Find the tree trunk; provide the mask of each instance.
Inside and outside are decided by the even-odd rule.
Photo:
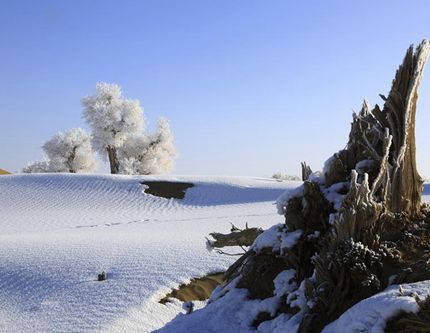
[[[418,96],[418,87],[423,75],[423,70],[429,54],[428,44],[422,43],[417,49],[415,55],[412,45],[408,50],[403,63],[400,67],[396,74],[392,89],[386,101],[382,112],[388,114],[387,119],[390,115],[396,128],[389,128],[393,134],[393,138],[397,139],[396,145],[397,153],[396,160],[394,163],[392,191],[393,199],[390,203],[390,210],[397,213],[406,212],[411,215],[416,215],[420,212],[422,187],[423,182],[417,171],[416,160],[415,129],[416,111]]]
[[[119,162],[116,148],[111,146],[108,146],[107,149],[110,166],[111,175],[112,174],[118,174],[119,172]]]
[[[234,231],[228,234],[214,233],[208,234],[215,240],[208,240],[208,245],[214,248],[219,248],[233,246],[248,246],[252,245],[254,241],[263,231],[262,229],[258,228],[246,228],[248,229]]]
[[[425,41],[417,47],[415,53],[412,45],[408,50],[402,64],[397,71],[388,97],[381,95],[385,103],[382,111],[377,104],[372,111],[367,102],[364,102],[361,112],[354,116],[347,148],[333,155],[332,159],[325,171],[326,185],[330,185],[347,179],[354,168],[360,174],[368,173],[369,181],[373,188],[372,194],[377,202],[383,203],[388,211],[395,213],[405,213],[409,216],[418,216],[421,206],[422,181],[417,171],[416,161],[415,132],[416,109],[418,96],[418,87],[421,81],[425,64],[429,55],[429,43]]]
[[[69,173],[76,173],[76,171],[72,166],[74,160],[76,156],[76,152],[77,146],[73,147],[72,152],[68,158],[67,163],[67,164],[69,168]]]

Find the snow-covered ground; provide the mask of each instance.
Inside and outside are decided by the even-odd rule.
[[[183,177],[143,178],[150,179],[177,180],[193,182],[196,186],[188,190],[184,200],[166,199],[143,193],[140,177],[55,174],[0,176],[0,332],[149,332],[162,326],[176,316],[181,309],[179,304],[162,305],[157,302],[171,289],[191,278],[226,269],[236,258],[208,252],[205,246],[205,236],[212,231],[228,232],[231,222],[240,227],[247,224],[266,228],[284,220],[276,213],[275,200],[287,188],[296,187],[299,182],[280,182],[269,179],[249,178]],[[95,281],[98,273],[104,270],[109,273],[109,280],[102,282]]]
[[[181,313],[180,302],[163,305],[157,302],[171,289],[191,278],[226,269],[236,258],[207,252],[204,238],[212,231],[228,232],[230,224],[269,227],[284,220],[276,211],[275,200],[288,188],[297,187],[301,182],[279,182],[271,179],[220,177],[143,177],[78,175],[63,174],[8,175],[0,177],[0,332],[150,332],[163,326]],[[412,292],[423,297],[430,293],[429,281],[402,287],[405,293],[399,293],[397,285],[358,304],[345,313],[339,320],[326,328],[326,332],[382,332],[386,318],[401,310],[417,311]],[[160,332],[211,332],[251,332],[234,313],[245,315],[254,307],[269,306],[257,301],[249,308],[242,310],[240,300],[245,294],[232,299],[230,304],[213,302],[205,311],[195,311],[192,315],[179,318],[164,328]],[[188,189],[184,200],[166,199],[144,194],[141,179],[152,180],[177,180],[195,183],[195,187]],[[286,317],[278,320],[275,326],[265,328],[264,332],[282,331],[293,322]],[[109,273],[109,280],[102,282],[96,282],[97,274],[104,270]],[[427,183],[424,188],[424,200],[430,203],[430,187]]]
[[[402,311],[415,313],[419,311],[419,307],[416,301],[416,298],[423,300],[427,298],[430,293],[430,281],[423,281],[421,282],[390,286],[380,293],[358,303],[349,309],[335,321],[327,326],[322,333],[335,333],[342,332],[359,333],[363,332],[376,333],[383,333],[388,320]]]

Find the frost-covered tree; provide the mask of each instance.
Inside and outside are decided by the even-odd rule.
[[[91,172],[95,170],[97,165],[91,144],[91,137],[82,128],[77,128],[63,133],[59,133],[55,135],[43,145],[43,149],[46,155],[47,160],[34,162],[26,166],[22,172],[29,173],[54,172],[68,172],[72,173]]]
[[[176,153],[173,136],[168,120],[164,118],[160,118],[156,132],[152,136],[138,135],[128,137],[121,149],[119,154],[121,162],[121,173],[128,174],[157,174],[166,173],[172,170]]]
[[[76,128],[64,133],[59,133],[54,136],[43,145],[43,149],[49,159],[49,169],[53,172],[68,172],[72,173],[91,172],[96,169],[97,165],[91,144],[91,137],[82,128]]]
[[[115,84],[99,83],[96,86],[96,93],[81,100],[84,107],[83,116],[92,129],[93,143],[95,149],[99,152],[101,156],[109,159],[111,173],[116,175],[119,171],[120,165],[118,157],[118,149],[121,148],[128,136],[136,135],[143,132],[144,121],[143,110],[138,100],[125,99],[122,95],[121,87]]]
[[[272,175],[273,180],[274,179],[279,180],[285,180],[292,181],[301,180],[301,178],[297,176],[288,175],[280,172],[278,172]]]
[[[34,161],[36,162],[31,162],[24,167],[22,171],[24,173],[42,173],[51,172],[50,169],[49,161]]]

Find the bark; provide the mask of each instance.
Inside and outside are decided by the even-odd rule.
[[[391,119],[391,121],[394,125],[389,129],[393,136],[395,152],[393,163],[392,182],[392,199],[389,205],[389,209],[394,212],[406,212],[413,215],[417,215],[420,211],[422,187],[423,182],[417,171],[416,160],[416,150],[415,129],[416,111],[418,96],[418,87],[422,78],[424,67],[429,55],[429,49],[428,42],[423,42],[417,49],[415,55],[412,45],[408,50],[403,63],[400,67],[396,74],[392,89],[385,103],[382,113],[385,113],[387,121]]]
[[[302,181],[304,181],[308,180],[311,174],[312,174],[312,170],[311,170],[310,166],[307,165],[306,162],[302,162],[301,164],[302,174]]]
[[[72,151],[69,157],[68,156],[67,164],[69,167],[69,172],[72,173],[76,173],[76,171],[77,170],[73,169],[72,164],[76,156],[76,154],[77,146],[73,147]]]
[[[377,104],[371,111],[366,100],[359,114],[354,116],[347,148],[333,155],[331,163],[325,171],[326,185],[330,185],[347,180],[352,170],[356,169],[362,179],[366,172],[369,176],[369,182],[373,189],[372,196],[378,202],[383,202],[387,211],[395,213],[405,213],[411,216],[419,215],[421,207],[422,180],[417,171],[416,161],[415,130],[416,111],[418,95],[418,87],[423,75],[424,67],[429,55],[429,41],[425,41],[417,47],[415,53],[412,46],[408,49],[402,64],[398,69],[388,97],[381,96],[385,103],[382,111]],[[366,167],[360,171],[359,166]]]
[[[108,146],[107,149],[110,166],[111,175],[112,174],[118,174],[119,172],[119,162],[116,148],[111,146]]]
[[[214,233],[210,233],[210,236],[215,240],[209,242],[212,247],[220,248],[228,246],[249,246],[253,243],[257,236],[261,234],[263,230],[259,228],[248,228],[246,229],[232,232],[228,234]]]

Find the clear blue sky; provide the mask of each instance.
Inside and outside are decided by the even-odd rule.
[[[395,71],[409,45],[430,37],[430,1],[285,1],[224,0],[80,1],[19,1],[2,1],[0,13],[0,168],[18,171],[28,161],[41,159],[41,145],[58,131],[86,125],[82,121],[80,99],[93,91],[97,81],[115,82],[122,85],[125,97],[140,99],[152,128],[161,114],[170,119],[175,134],[179,156],[174,174],[270,175],[277,171],[299,175],[299,162],[305,160],[317,171],[332,153],[345,146],[353,110],[359,110],[363,98],[368,98],[372,104],[378,101],[378,93],[387,93]],[[430,178],[430,65],[421,88],[417,130],[418,162],[422,174]]]

